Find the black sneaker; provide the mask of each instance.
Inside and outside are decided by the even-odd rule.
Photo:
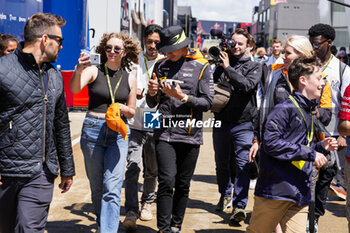
[[[234,207],[232,213],[232,214],[229,221],[232,223],[238,223],[245,220],[246,218],[246,213],[244,209],[239,207]]]
[[[134,211],[128,211],[124,220],[122,224],[127,230],[136,230],[137,228],[136,222],[138,218],[137,212],[136,214]]]

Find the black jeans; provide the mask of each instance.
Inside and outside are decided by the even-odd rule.
[[[336,164],[333,164],[335,165],[326,169],[320,169],[318,179],[316,183],[315,196],[315,217],[318,218],[324,215],[325,211],[325,206],[327,199],[328,191],[331,183],[333,179],[336,174],[337,170]]]
[[[171,227],[176,227],[180,229],[183,221],[189,194],[190,182],[193,175],[199,153],[199,145],[195,145],[183,143],[171,143],[163,141],[156,141],[156,151],[158,163],[158,181],[157,206],[157,226],[160,232],[169,233]]]

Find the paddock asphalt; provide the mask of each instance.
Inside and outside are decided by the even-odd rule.
[[[195,172],[191,184],[191,189],[185,217],[181,233],[240,233],[245,231],[250,218],[254,199],[253,190],[249,190],[249,200],[246,208],[247,214],[247,219],[239,225],[229,226],[230,208],[227,213],[219,213],[215,211],[215,206],[219,198],[216,182],[214,154],[212,142],[212,134],[208,129],[204,133],[204,145],[201,146],[200,153]],[[91,233],[96,231],[96,225],[91,202],[89,184],[86,176],[83,157],[80,147],[79,140],[82,124],[85,114],[84,112],[69,112],[70,119],[71,133],[73,144],[73,150],[76,168],[76,174],[72,188],[68,193],[61,194],[58,188],[59,178],[56,181],[53,199],[50,209],[47,226],[45,232],[50,233]],[[326,208],[326,214],[319,221],[319,233],[343,233],[348,232],[347,227],[347,222],[345,214],[345,201],[340,201],[329,195],[329,199]],[[137,221],[137,233],[154,233],[157,231],[156,224],[156,218],[150,221]],[[125,218],[124,200],[124,187],[122,191],[121,212],[121,221]],[[127,232],[120,223],[119,233]],[[155,216],[157,204],[153,203],[153,211]],[[142,184],[142,175],[138,181]],[[207,113],[206,117],[211,117]]]

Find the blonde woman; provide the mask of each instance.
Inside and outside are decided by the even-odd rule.
[[[303,36],[293,35],[286,41],[284,49],[284,53],[282,58],[284,63],[282,64],[273,64],[269,67],[271,72],[269,76],[270,83],[269,83],[263,102],[263,106],[262,111],[260,122],[263,123],[267,117],[269,113],[276,104],[287,98],[291,93],[293,89],[288,79],[288,68],[295,59],[299,57],[311,57],[313,54],[313,48],[307,37]]]
[[[263,63],[266,61],[267,61],[268,57],[264,54],[266,54],[266,51],[264,47],[261,47],[257,48],[255,60],[256,62]]]

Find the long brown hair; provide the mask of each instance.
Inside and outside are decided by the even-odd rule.
[[[100,44],[97,46],[96,51],[97,53],[101,54],[101,62],[103,63],[107,62],[107,58],[106,54],[105,49],[107,42],[108,41],[112,38],[117,38],[122,40],[123,42],[124,50],[126,54],[122,59],[121,62],[121,67],[126,69],[131,70],[132,63],[138,64],[138,56],[141,52],[141,49],[138,41],[134,41],[128,34],[124,33],[112,33],[108,34],[104,34],[101,39]]]

